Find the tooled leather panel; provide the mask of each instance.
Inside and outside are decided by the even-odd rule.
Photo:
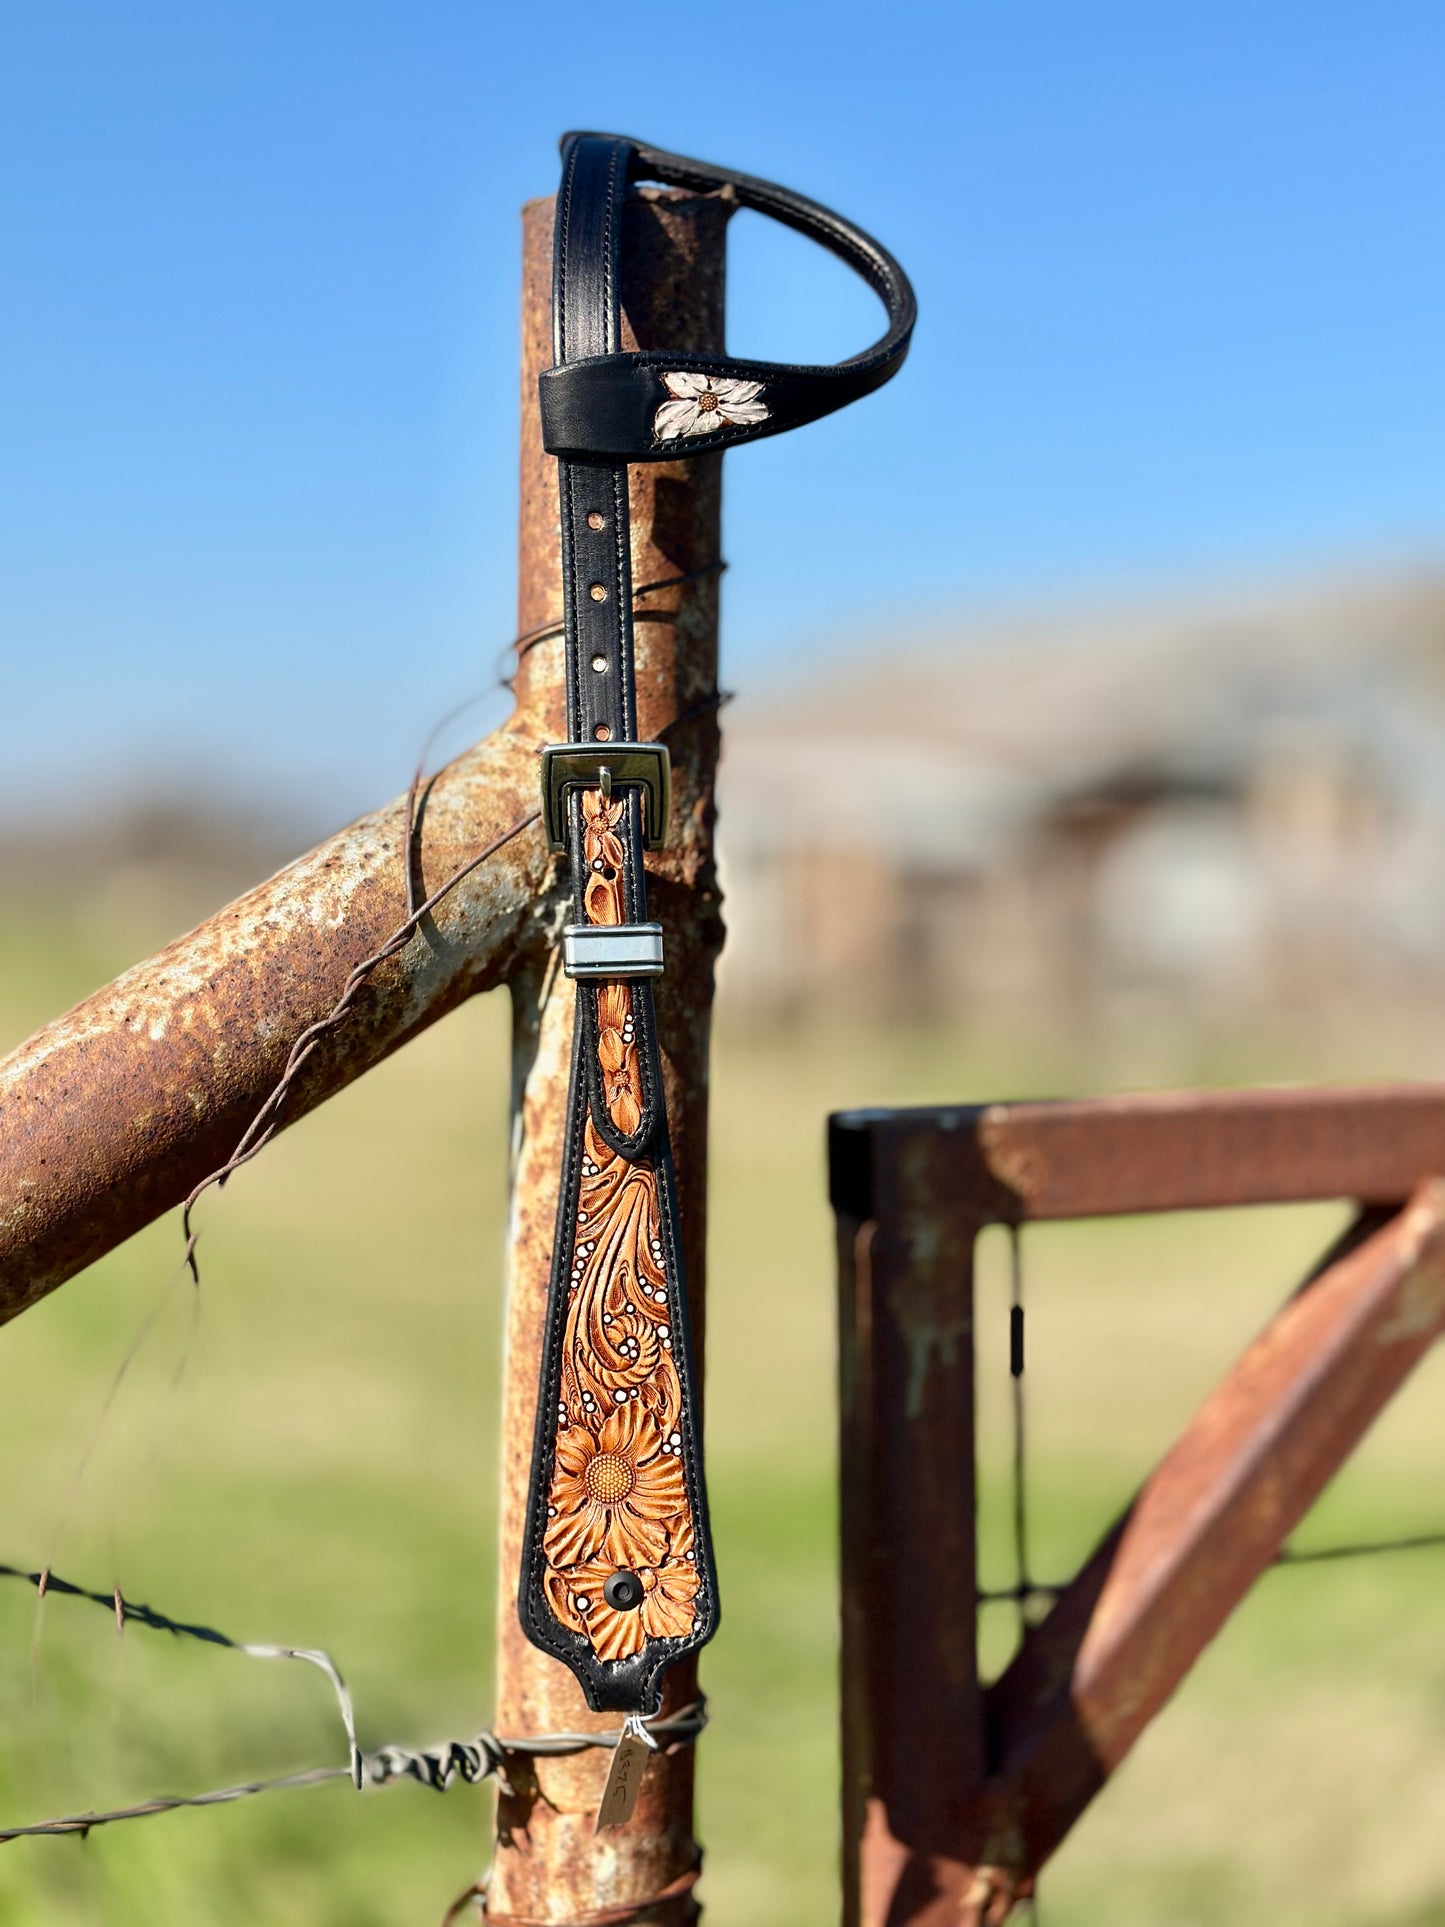
[[[638,1005],[651,1001],[645,984],[579,984],[579,1020],[573,1058],[573,1099],[549,1293],[548,1330],[534,1456],[532,1507],[520,1604],[524,1625],[535,1642],[570,1663],[593,1707],[629,1709],[649,1699],[663,1670],[713,1632],[718,1613],[700,1467],[686,1310],[665,1125],[657,1115],[648,1152],[625,1154],[608,1137],[634,1138],[643,1120],[645,1086],[657,1080],[638,1036]],[[628,798],[593,791],[582,792],[577,807],[586,866],[582,908],[591,923],[618,923],[629,913]],[[617,1571],[631,1572],[641,1581],[641,1604],[626,1610],[609,1604],[603,1589]],[[600,1087],[609,1133],[600,1129],[585,1094]]]
[[[895,260],[859,228],[789,190],[609,135],[567,136],[554,251],[554,368],[540,377],[544,445],[559,458],[568,724],[573,743],[627,742],[635,735],[626,462],[695,454],[806,422],[882,384],[903,361],[914,322],[913,292]],[[519,1607],[529,1638],[570,1665],[595,1709],[648,1710],[665,1667],[710,1636],[719,1617],[697,1435],[686,1304],[651,986],[642,980],[580,985]],[[620,203],[630,179],[720,190],[808,234],[849,262],[883,297],[889,329],[871,349],[831,368],[621,350],[617,263]],[[635,786],[573,794],[568,809],[575,920],[614,924],[646,921],[641,795]],[[639,1581],[635,1606],[608,1603],[607,1587],[623,1571]]]
[[[626,1157],[640,1156],[650,1143],[662,1117],[661,1076],[652,988],[645,980],[579,986],[577,1020],[585,1041],[583,1065],[593,1126],[611,1148]],[[642,801],[635,788],[617,791],[606,804],[598,792],[585,792],[573,800],[573,901],[576,920],[612,926],[646,920],[646,894],[642,858]]]

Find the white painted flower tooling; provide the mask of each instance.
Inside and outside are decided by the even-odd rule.
[[[658,408],[654,422],[654,435],[659,441],[713,433],[726,426],[754,424],[768,419],[769,409],[758,400],[763,383],[685,372],[665,373],[662,378],[672,398]]]

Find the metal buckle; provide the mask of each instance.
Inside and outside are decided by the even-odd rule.
[[[627,980],[662,976],[664,968],[662,925],[655,923],[623,925],[567,925],[563,931],[564,972],[571,979]]]
[[[567,848],[567,793],[574,788],[600,788],[607,795],[613,785],[636,783],[643,790],[645,843],[649,849],[659,849],[666,844],[670,809],[670,757],[665,744],[616,742],[603,744],[560,744],[545,746],[542,751],[542,812],[549,847],[556,852]]]

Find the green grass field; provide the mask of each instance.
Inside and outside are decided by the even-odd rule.
[[[205,1211],[201,1297],[179,1281],[176,1222],[156,1226],[5,1331],[0,1353],[0,1461],[10,1472],[0,1562],[40,1565],[250,1639],[326,1646],[349,1676],[366,1744],[466,1734],[490,1718],[495,1439],[504,1190],[506,1011],[494,997],[468,1008],[278,1142]],[[1087,1067],[1043,1046],[843,1031],[765,1040],[722,1035],[716,1056],[708,1445],[724,1597],[724,1627],[704,1666],[714,1719],[700,1754],[708,1916],[725,1927],[821,1927],[837,1917],[834,1354],[830,1230],[823,1189],[823,1114],[838,1105],[994,1097],[1077,1087]],[[1060,1856],[1042,1891],[1047,1927],[1423,1926],[1445,1922],[1445,1554],[1424,1552],[1273,1575],[1241,1611]],[[1036,1230],[1028,1235],[1036,1564],[1043,1574],[1068,1570],[1235,1353],[1328,1241],[1342,1214],[1316,1209]],[[175,1923],[430,1927],[488,1858],[489,1796],[400,1787],[361,1798],[342,1785],[147,1821],[88,1839],[25,1841],[0,1848],[0,1922],[165,1927]],[[0,1825],[339,1759],[338,1731],[324,1682],[310,1674],[115,1627],[102,1610],[0,1584]],[[1445,1526],[1445,1356],[1434,1356],[1305,1528],[1310,1542]],[[0,941],[0,1041],[8,1045],[130,959],[143,933],[19,915]],[[983,1540],[989,1577],[1006,1581],[1003,1251],[986,1251],[981,1303],[986,1446]],[[1316,1062],[1205,1064],[1200,1074],[1339,1071],[1338,1043]],[[1007,1649],[1006,1615],[984,1625],[984,1650],[996,1662]],[[148,1318],[154,1319],[109,1407],[117,1367]],[[1347,1068],[1398,1071],[1357,1043]]]

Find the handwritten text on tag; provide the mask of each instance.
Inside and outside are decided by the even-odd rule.
[[[625,1824],[633,1814],[649,1756],[656,1747],[637,1716],[629,1714],[612,1758],[595,1825],[595,1832]]]

